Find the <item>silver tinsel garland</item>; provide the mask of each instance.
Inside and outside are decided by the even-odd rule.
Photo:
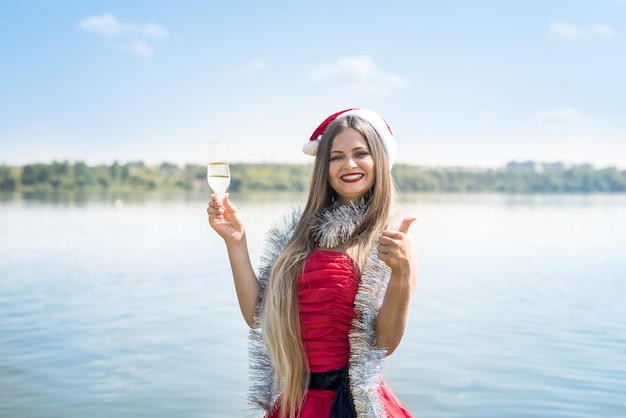
[[[366,202],[362,199],[347,205],[341,205],[335,204],[328,209],[323,211],[314,218],[312,226],[313,232],[313,237],[317,245],[321,248],[332,249],[347,241],[352,235],[357,227],[362,221],[367,208]]]

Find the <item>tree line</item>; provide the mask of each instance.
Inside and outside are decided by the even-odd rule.
[[[19,167],[0,165],[0,191],[44,192],[65,191],[112,191],[116,192],[166,190],[208,190],[206,178],[206,166],[190,164],[180,166],[166,162],[152,167],[141,162],[90,166],[83,162],[56,162],[30,164]],[[409,192],[490,192],[513,193],[559,193],[626,192],[626,173],[613,168],[597,169],[584,169],[576,168],[541,172],[496,170],[473,170],[458,168],[429,168],[407,165],[396,165],[393,169],[394,179],[400,191]],[[307,189],[311,165],[267,164],[231,164],[231,192],[271,191],[276,192],[301,192]]]

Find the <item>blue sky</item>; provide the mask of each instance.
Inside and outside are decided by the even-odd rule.
[[[143,160],[150,165],[166,161],[178,164],[206,162],[206,140],[223,136],[230,141],[230,160],[242,162],[308,162],[300,149],[317,125],[329,114],[348,107],[372,108],[388,121],[398,140],[398,162],[434,166],[501,167],[509,160],[580,163],[626,168],[626,0],[430,1],[187,1],[0,1],[0,164],[19,164],[57,160],[84,161],[92,164]]]

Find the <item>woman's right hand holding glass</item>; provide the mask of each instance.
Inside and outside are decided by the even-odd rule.
[[[227,193],[222,202],[219,201],[217,194],[212,194],[207,210],[209,224],[226,242],[236,242],[241,240],[244,235],[244,228],[242,219],[236,207],[230,201]],[[219,222],[226,221],[223,223]]]

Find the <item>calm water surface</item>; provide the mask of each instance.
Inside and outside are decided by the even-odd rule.
[[[0,200],[0,417],[246,417],[247,379],[246,328],[238,310],[223,243],[206,224],[205,195],[144,195],[126,196],[71,196],[41,197],[3,196]],[[476,195],[405,195],[404,212],[420,218],[410,229],[419,245],[421,268],[409,325],[401,346],[385,363],[385,377],[415,417],[626,417],[626,195],[545,196]],[[264,231],[278,215],[297,200],[284,196],[247,199],[233,195],[247,222],[252,261],[258,262]]]

